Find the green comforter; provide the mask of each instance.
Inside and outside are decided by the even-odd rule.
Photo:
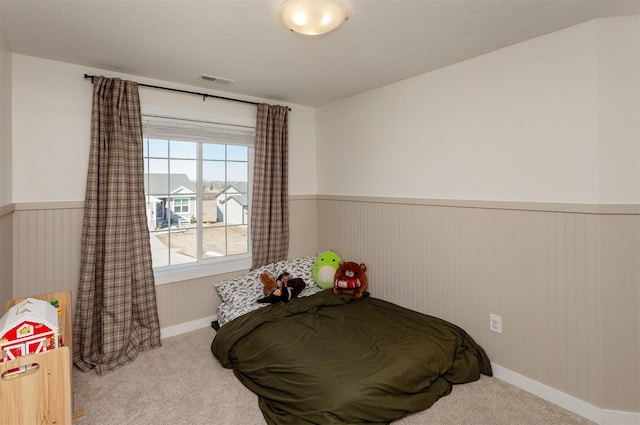
[[[238,379],[259,397],[259,405],[268,424],[346,424],[357,423],[386,424],[407,414],[428,408],[441,397],[450,393],[452,384],[460,384],[477,380],[481,374],[492,375],[491,365],[483,349],[462,329],[450,323],[371,297],[357,299],[348,294],[336,295],[329,290],[314,295],[266,307],[237,318],[221,328],[212,342],[211,350],[224,367],[233,369]]]

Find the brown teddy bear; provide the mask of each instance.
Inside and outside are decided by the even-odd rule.
[[[264,273],[259,276],[264,285],[263,292],[265,296],[257,300],[258,303],[269,303],[274,304],[278,302],[288,302],[289,300],[298,296],[306,286],[306,284],[302,278],[291,278],[289,272],[284,272],[275,279],[268,273]]]
[[[260,279],[263,284],[263,295],[267,295],[275,289],[277,289],[281,286],[276,279],[272,274],[268,272],[260,273]]]
[[[334,286],[333,290],[335,294],[344,293],[351,294],[358,298],[362,296],[368,286],[368,281],[366,273],[367,268],[364,263],[359,264],[354,262],[347,262],[341,261],[334,277]]]

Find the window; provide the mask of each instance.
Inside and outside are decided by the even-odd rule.
[[[157,284],[190,278],[217,272],[221,273],[250,267],[250,233],[249,229],[250,201],[249,191],[252,174],[255,128],[147,116],[143,116],[143,134],[145,177],[145,194],[153,264]]]
[[[189,199],[187,198],[176,198],[174,201],[174,211],[177,213],[188,213],[189,211]]]

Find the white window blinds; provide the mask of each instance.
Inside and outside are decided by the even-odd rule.
[[[193,121],[153,116],[147,116],[143,115],[142,120],[144,136],[151,139],[172,140],[199,142],[211,142],[223,144],[250,146],[254,146],[255,140],[255,128],[197,121]]]

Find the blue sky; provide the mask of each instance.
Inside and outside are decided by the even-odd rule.
[[[192,181],[196,182],[197,165],[198,143],[194,142],[174,141],[151,139],[144,139],[144,152],[146,157],[148,152],[149,159],[145,159],[145,170],[151,173],[187,174]],[[206,143],[202,143],[203,169],[203,181],[247,181],[248,165],[248,147],[242,146]],[[225,157],[227,161],[225,169]],[[172,159],[168,158],[170,154]]]

